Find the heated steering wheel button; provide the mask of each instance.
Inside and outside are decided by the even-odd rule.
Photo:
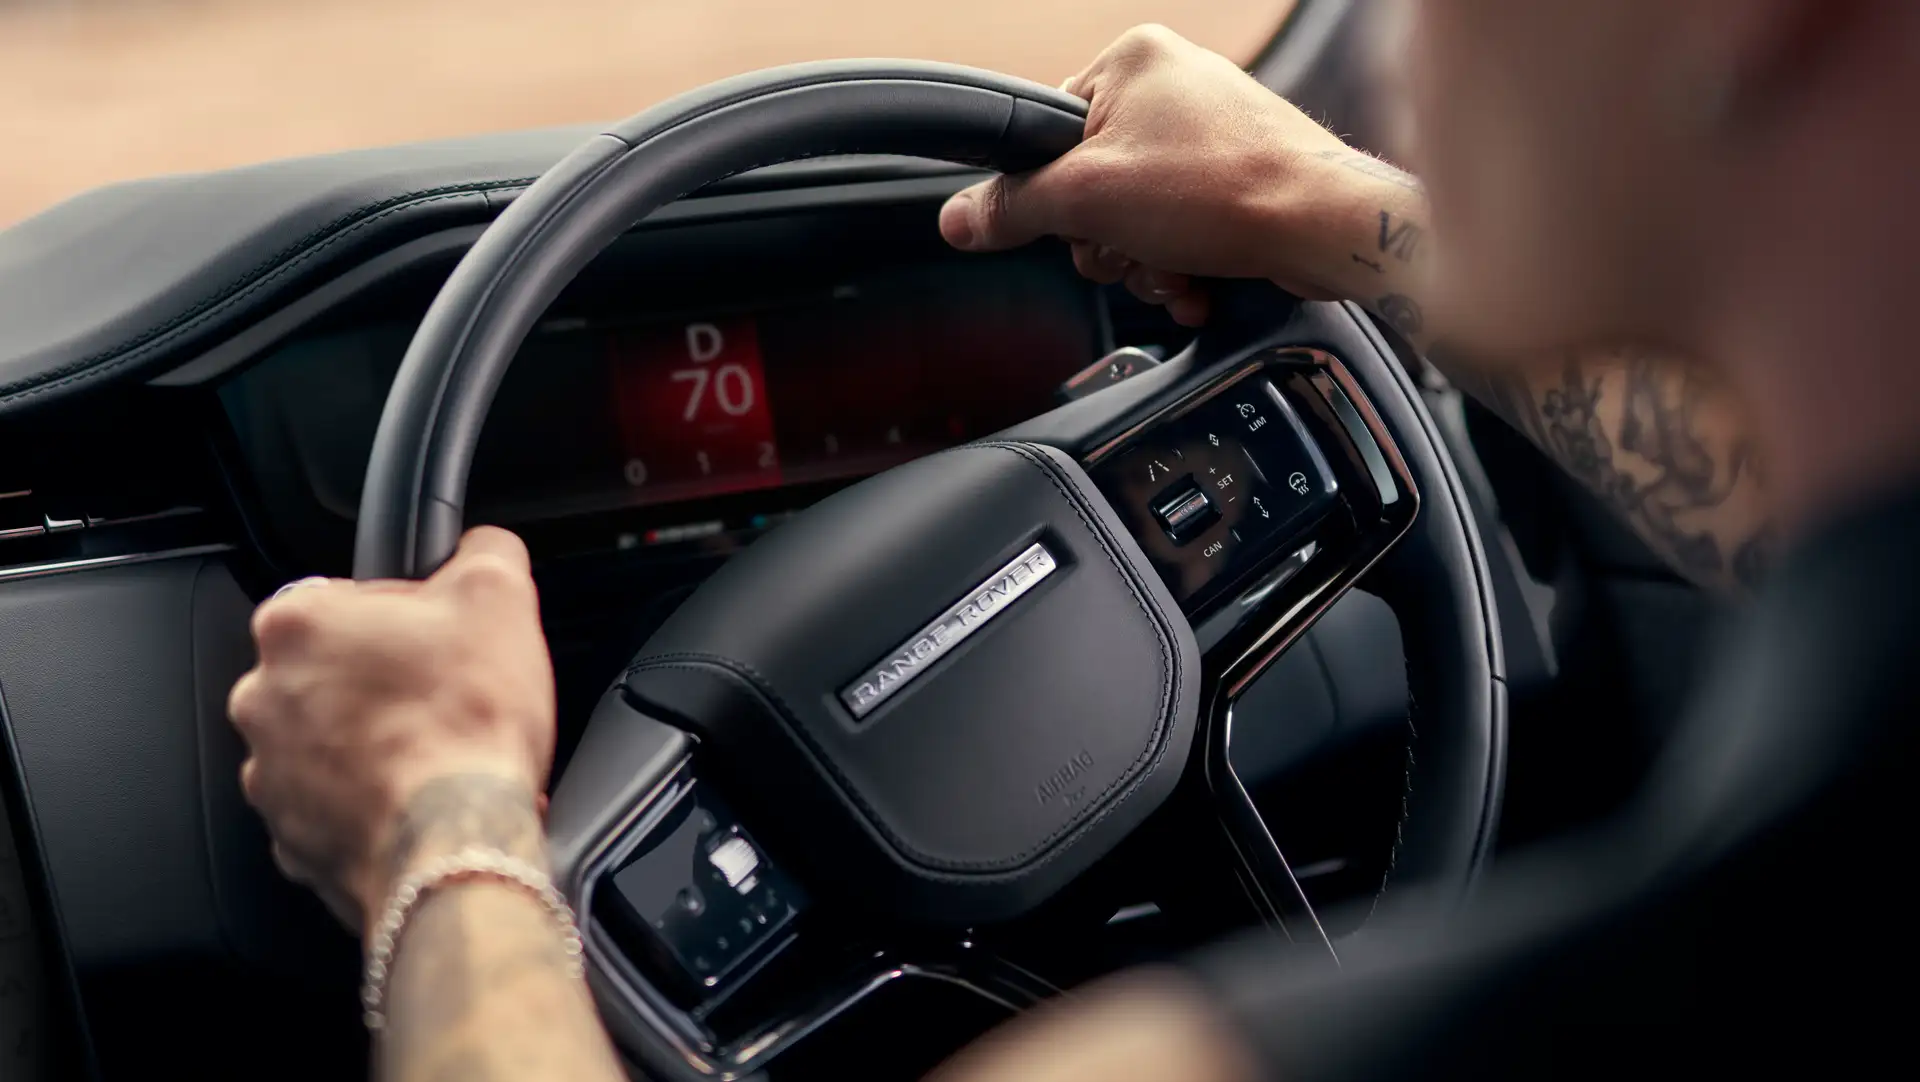
[[[1199,535],[1219,519],[1219,515],[1205,491],[1196,484],[1192,477],[1188,476],[1161,495],[1153,504],[1154,515],[1169,537],[1177,544],[1185,544]]]

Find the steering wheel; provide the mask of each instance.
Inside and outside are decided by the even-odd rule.
[[[912,980],[946,981],[1009,1011],[1031,1005],[1075,978],[1073,944],[1107,924],[1117,882],[1147,882],[1231,923],[1263,924],[1310,952],[1333,948],[1227,758],[1237,696],[1360,578],[1393,607],[1407,638],[1416,740],[1391,883],[1460,899],[1489,855],[1503,778],[1503,665],[1484,555],[1457,475],[1409,377],[1360,311],[1248,288],[1226,297],[1209,328],[1180,356],[988,439],[919,459],[841,491],[764,536],[697,589],[604,695],[552,797],[548,826],[558,878],[582,915],[592,987],[616,1040],[647,1068],[667,1076],[734,1077],[759,1071],[848,1009]],[[771,163],[833,154],[900,153],[1019,172],[1051,161],[1082,139],[1086,103],[1051,88],[984,71],[911,61],[806,64],[741,76],[669,101],[592,137],[513,202],[459,263],[421,323],[387,399],[368,468],[356,539],[356,577],[424,577],[453,552],[477,438],[504,371],[550,301],[596,254],[652,211],[724,177]]]

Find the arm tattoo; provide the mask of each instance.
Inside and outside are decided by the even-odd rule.
[[[1520,373],[1493,374],[1476,381],[1442,359],[1444,349],[1429,351],[1437,363],[1467,387],[1478,383],[1476,397],[1522,432],[1615,511],[1681,573],[1700,582],[1754,585],[1763,575],[1771,540],[1768,530],[1742,519],[1729,502],[1743,482],[1752,480],[1751,445],[1741,439],[1721,448],[1700,426],[1703,405],[1713,390],[1695,373],[1633,351],[1622,355],[1620,421],[1612,433],[1601,415],[1608,370],[1575,356],[1565,358],[1556,381],[1534,386]]]
[[[463,774],[440,778],[421,786],[403,809],[388,859],[389,878],[398,879],[423,852],[450,853],[469,845],[492,847],[545,867],[544,834],[525,785],[497,775]]]
[[[1339,164],[1351,170],[1414,192],[1424,192],[1423,185],[1416,177],[1383,160],[1355,148],[1343,147],[1317,152],[1316,157]]]
[[[1394,225],[1393,216],[1389,211],[1383,209],[1379,213],[1380,224],[1378,245],[1381,252],[1391,254],[1401,262],[1411,262],[1417,251],[1422,235],[1422,229],[1418,224],[1403,217],[1398,225]]]
[[[378,1076],[391,1082],[423,1082],[564,1077],[589,1082],[618,1082],[622,1074],[583,988],[570,976],[567,957],[545,909],[518,888],[481,881],[446,885],[421,899],[396,948],[388,992],[389,1022],[380,1039]],[[389,857],[389,868],[396,877],[421,859],[475,845],[494,847],[545,867],[544,830],[526,786],[498,776],[474,774],[443,777],[424,785],[404,807]]]

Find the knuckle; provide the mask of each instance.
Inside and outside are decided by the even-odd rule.
[[[1051,223],[1057,232],[1071,236],[1097,239],[1096,219],[1099,211],[1109,200],[1106,191],[1112,182],[1116,164],[1107,153],[1094,146],[1085,146],[1056,162],[1048,171],[1045,180],[1045,199],[1050,209]]]
[[[492,554],[478,554],[463,560],[449,569],[451,581],[461,592],[471,595],[500,596],[517,596],[532,592],[532,581],[526,571],[505,557]]]
[[[265,602],[256,609],[251,621],[252,633],[262,654],[275,653],[296,648],[310,637],[318,627],[312,591],[297,591]]]
[[[525,559],[527,552],[525,541],[512,531],[497,526],[484,525],[473,527],[464,536],[465,543],[483,545],[487,550],[504,555],[510,553],[519,558]]]
[[[276,866],[285,877],[294,883],[305,884],[311,882],[309,874],[301,862],[294,857],[283,842],[276,840],[271,845],[272,858]]]
[[[1013,197],[1006,177],[997,177],[981,185],[976,194],[976,202],[978,209],[978,222],[990,233],[995,232],[1005,224],[1011,215]]]
[[[227,708],[228,716],[237,726],[246,727],[256,720],[259,714],[263,689],[263,676],[258,668],[248,671],[235,683],[228,695]]]
[[[1137,63],[1149,61],[1163,55],[1168,49],[1175,36],[1168,27],[1156,23],[1147,23],[1134,26],[1125,31],[1115,43],[1111,50],[1115,59]]]
[[[1098,188],[1106,181],[1111,164],[1097,147],[1085,146],[1059,159],[1053,167],[1048,177],[1053,201],[1069,207],[1091,197],[1090,192]]]

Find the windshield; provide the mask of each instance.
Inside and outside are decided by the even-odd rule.
[[[858,56],[899,56],[967,63],[1056,83],[1076,72],[1127,26],[1157,20],[1244,63],[1271,39],[1294,0],[585,0],[0,0],[0,145],[22,150],[0,165],[0,228],[95,185],[156,174],[213,169],[274,158],[464,134],[614,119],[681,91],[733,73],[800,60]]]

